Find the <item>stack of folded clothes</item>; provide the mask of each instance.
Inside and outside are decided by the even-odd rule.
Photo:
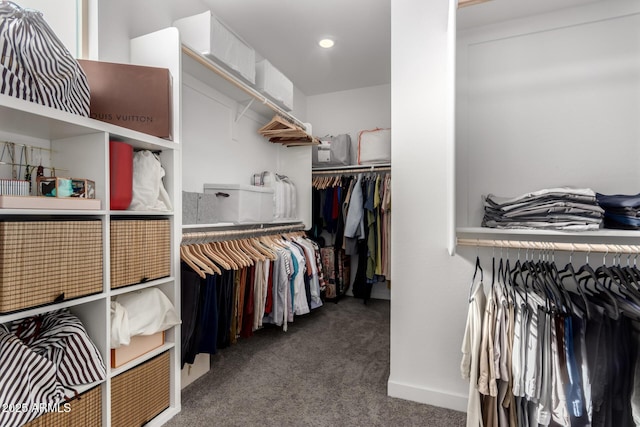
[[[605,195],[597,193],[596,197],[599,205],[604,209],[604,228],[621,229],[636,230],[640,229],[640,194],[634,195]]]
[[[564,187],[556,188],[544,189],[512,198],[500,197],[490,194],[484,198],[484,215],[482,226],[494,228],[513,229],[544,229],[582,231],[600,229],[605,211],[598,205],[595,192],[590,189],[579,189]]]

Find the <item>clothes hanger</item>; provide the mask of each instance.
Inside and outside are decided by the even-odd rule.
[[[222,272],[219,267],[215,264],[213,260],[207,256],[203,249],[204,245],[198,244],[193,244],[195,245],[191,245],[193,249],[205,263],[212,271],[218,274],[222,274]]]
[[[470,286],[469,293],[469,297],[468,299],[469,303],[473,302],[473,295],[475,292],[474,288],[474,284],[476,284],[476,281],[477,273],[480,272],[480,280],[477,287],[483,286],[482,285],[484,278],[484,273],[480,263],[480,260],[479,255],[477,255],[475,265],[475,269]]]
[[[603,264],[595,270],[597,277],[604,280],[602,283],[604,288],[608,289],[609,291],[623,299],[631,299],[637,307],[639,303],[633,294],[626,289],[631,286],[625,278],[616,273],[615,266],[606,266],[606,257],[608,253],[603,254]],[[612,289],[612,285],[616,286]],[[615,256],[614,258],[614,264],[615,262]]]
[[[210,274],[214,274],[214,271],[209,266],[206,261],[204,261],[198,253],[197,253],[192,245],[185,245],[181,247],[185,255],[194,263],[199,266],[200,269],[206,273]]]
[[[255,248],[250,243],[248,239],[242,239],[238,241],[238,243],[245,253],[251,257],[255,262],[261,262],[267,258],[262,254]]]
[[[244,260],[245,264],[246,267],[253,266],[255,263],[252,257],[248,255],[240,245],[239,244],[239,240],[236,239],[229,241],[230,244],[236,253],[240,258]]]
[[[211,255],[212,259],[216,260],[220,266],[226,270],[232,270],[233,268],[228,258],[221,253],[222,251],[217,247],[216,242],[208,242],[206,245],[208,253]]]
[[[275,236],[271,235],[260,236],[260,240],[269,246],[274,247],[281,249],[283,249],[286,247],[281,243],[276,241]]]
[[[619,319],[620,312],[616,298],[609,289],[602,285],[596,273],[590,265],[588,261],[588,257],[589,253],[587,253],[586,263],[581,266],[577,273],[579,277],[579,284],[583,285],[585,290],[592,295],[604,294],[612,305],[604,304],[605,300],[593,301],[598,302],[604,305],[612,315],[611,317],[615,320]],[[592,280],[594,284],[594,290],[592,291],[587,287],[589,280]]]
[[[273,261],[277,260],[277,256],[276,256],[275,252],[272,251],[271,248],[261,242],[256,238],[251,238],[250,240],[255,248],[260,252],[264,254],[267,258]]]
[[[206,274],[200,268],[191,258],[190,254],[187,253],[187,250],[185,245],[181,245],[180,248],[180,258],[193,270],[202,278],[204,279],[206,278]]]
[[[221,267],[226,270],[231,270],[231,265],[217,252],[212,244],[208,243],[203,245],[204,252]]]
[[[212,261],[214,271],[218,274],[222,274],[221,268],[217,266],[219,265],[225,268],[225,264],[221,263],[221,259],[213,252],[208,244],[198,244],[199,248],[203,255]]]
[[[229,244],[232,249],[242,262],[244,267],[248,267],[254,265],[254,260],[250,257],[239,247],[237,239],[229,240]]]
[[[611,282],[616,284],[619,292],[623,297],[632,302],[635,306],[640,307],[640,294],[637,289],[630,280],[630,278],[620,265],[620,261],[619,254],[615,254],[614,258],[611,266],[603,268],[609,272],[613,278]]]
[[[523,293],[516,283],[513,282],[510,272],[511,271],[508,250],[507,252],[506,259],[503,272],[505,282],[509,285],[512,290],[513,294],[513,298],[514,304],[517,304],[517,300],[515,297],[517,293],[520,296],[523,302],[519,304],[521,309],[526,307],[525,303],[528,299],[527,298],[526,293]]]
[[[234,260],[234,261],[238,267],[238,269],[245,267],[246,267],[245,262],[241,257],[239,257],[231,246],[228,240],[227,240],[220,242],[225,252],[230,258]]]
[[[238,239],[237,241],[236,239],[236,244],[240,249],[245,256],[251,260],[251,265],[255,265],[258,261],[259,263],[261,255],[260,254],[256,255],[256,254],[251,248],[247,246],[246,241],[245,239]]]
[[[222,242],[221,241],[212,242],[212,244],[215,249],[217,254],[221,257],[225,259],[227,263],[230,267],[230,270],[237,270],[240,268],[235,259],[230,256],[227,250],[224,246]]]
[[[577,292],[584,304],[584,310],[586,314],[586,319],[591,319],[591,311],[589,302],[587,296],[580,285],[578,281],[577,274],[574,269],[572,262],[573,250],[572,250],[569,256],[569,261],[561,271],[558,271],[557,276],[560,284],[563,284],[563,288],[567,289],[566,288],[563,283],[564,279],[570,278],[574,284]]]
[[[197,244],[192,244],[194,245],[189,245],[189,251],[196,256],[196,258],[200,261],[200,265],[203,265],[207,268],[203,270],[212,275],[216,272],[216,270],[220,271],[218,267],[203,253],[200,248]]]
[[[549,248],[544,247],[540,253],[538,262],[534,263],[535,273],[538,283],[539,288],[544,296],[547,304],[547,308],[551,310],[551,304],[559,310],[566,313],[568,307],[570,311],[570,303],[562,291],[555,276],[557,269],[554,263],[550,262]]]

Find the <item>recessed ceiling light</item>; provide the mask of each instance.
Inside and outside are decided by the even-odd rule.
[[[318,42],[319,46],[323,47],[324,48],[330,48],[334,46],[334,41],[330,39],[326,38],[324,39],[322,39]]]

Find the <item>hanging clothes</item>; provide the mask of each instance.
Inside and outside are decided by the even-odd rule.
[[[545,260],[518,262],[511,269],[508,259],[503,267],[502,261],[491,286],[487,289],[479,348],[477,335],[480,309],[478,301],[485,301],[481,286],[473,286],[462,349],[462,376],[470,381],[467,426],[546,426],[553,425],[577,427],[596,426],[634,426],[639,414],[635,387],[638,382],[638,334],[633,325],[640,321],[640,271],[630,266],[602,266],[594,270],[588,264],[576,269],[569,263],[562,271],[552,262]],[[473,371],[475,361],[479,363],[478,373]],[[481,401],[480,418],[477,402]]]
[[[298,232],[263,241],[245,241],[241,244],[219,245],[211,244],[211,248],[200,248],[199,256],[208,255],[207,259],[199,259],[201,267],[210,262],[220,262],[227,255],[236,259],[235,270],[218,265],[221,274],[204,274],[204,278],[198,273],[203,273],[196,262],[181,264],[182,296],[181,300],[183,316],[181,364],[193,364],[198,353],[213,354],[237,342],[238,338],[249,338],[266,323],[279,326],[286,330],[295,317],[307,314],[323,305],[321,297],[321,280],[323,273],[319,248],[316,243]],[[194,256],[191,251],[183,251],[183,256]]]
[[[477,385],[477,381],[479,377],[480,362],[479,358],[481,345],[482,333],[482,321],[485,310],[486,300],[483,288],[482,275],[477,277],[478,281],[476,281],[476,274],[472,280],[467,319],[461,351],[462,351],[461,374],[462,378],[469,381],[469,394],[467,410],[467,427],[483,427],[481,404],[481,397]]]
[[[314,177],[313,213],[323,212],[322,216],[314,213],[314,223],[312,227],[312,236],[322,247],[325,252],[325,270],[332,273],[327,278],[327,298],[337,298],[344,294],[351,286],[356,297],[368,300],[374,283],[387,281],[390,270],[390,235],[391,179],[388,173],[374,173],[360,173],[352,177],[347,171],[342,177]],[[353,283],[351,283],[350,264],[350,256],[358,256],[358,266]],[[341,204],[340,216],[335,218],[336,206]],[[329,217],[328,212],[332,212],[333,216]],[[322,231],[331,236],[322,235]]]

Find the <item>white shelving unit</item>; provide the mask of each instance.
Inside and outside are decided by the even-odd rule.
[[[0,94],[0,139],[17,143],[51,149],[51,164],[65,170],[64,176],[85,177],[95,181],[97,199],[101,200],[101,208],[96,210],[74,210],[0,209],[0,220],[8,218],[29,221],[47,218],[98,219],[102,222],[103,265],[102,270],[103,284],[101,293],[0,315],[0,323],[6,323],[66,307],[81,319],[89,335],[99,350],[107,367],[107,379],[100,384],[102,388],[102,425],[111,426],[111,384],[112,378],[139,365],[157,354],[169,351],[171,363],[171,373],[170,406],[147,425],[162,425],[180,411],[179,363],[180,355],[180,325],[165,331],[165,345],[136,359],[117,369],[110,369],[110,302],[113,296],[156,286],[180,309],[179,257],[178,252],[180,215],[172,212],[113,211],[109,209],[109,140],[124,141],[135,149],[146,149],[160,152],[160,158],[166,173],[164,183],[174,206],[180,205],[180,169],[179,120],[174,120],[175,141],[168,141],[145,134],[28,102]],[[111,219],[121,219],[126,216],[135,219],[152,219],[165,218],[169,220],[171,233],[170,277],[112,290],[110,286],[111,271],[110,242]],[[179,96],[174,101],[174,112],[179,115]],[[175,37],[174,41],[177,50],[180,44]],[[80,391],[88,389],[88,385],[81,387]],[[144,58],[137,57],[138,61],[144,62]]]

